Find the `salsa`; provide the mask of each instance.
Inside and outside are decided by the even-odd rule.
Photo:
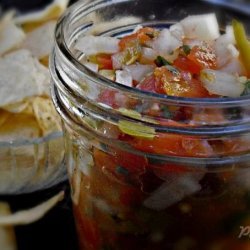
[[[151,128],[150,123],[162,127],[191,129],[201,125],[211,125],[226,124],[231,120],[235,121],[242,115],[241,110],[212,110],[208,108],[196,113],[193,107],[177,107],[152,103],[145,108],[145,103],[120,94],[114,89],[108,88],[98,93],[97,102],[107,106],[132,120],[119,120],[116,127],[114,124],[97,124],[97,130],[108,138],[115,138],[129,147],[122,148],[105,141],[93,144],[91,140],[80,145],[74,145],[74,139],[68,142],[68,149],[72,159],[67,162],[74,167],[71,176],[72,193],[81,249],[90,250],[189,250],[250,250],[250,237],[239,237],[241,227],[250,226],[250,181],[249,169],[234,166],[216,171],[210,171],[202,165],[193,167],[183,162],[174,163],[161,157],[182,157],[202,159],[239,155],[248,152],[250,147],[247,139],[240,137],[225,137],[209,139],[205,136],[183,135],[172,132],[164,133]],[[249,94],[249,43],[242,24],[236,21],[221,34],[214,14],[191,16],[167,28],[159,29],[152,27],[136,27],[132,33],[121,38],[107,37],[85,36],[76,41],[75,48],[83,53],[81,62],[92,71],[119,84],[167,97],[196,98],[234,98]],[[133,119],[142,121],[136,124]]]

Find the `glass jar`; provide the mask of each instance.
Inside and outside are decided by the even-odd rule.
[[[190,7],[189,3],[160,0],[101,0],[97,1],[80,2],[72,6],[58,23],[56,31],[56,43],[50,62],[53,86],[52,91],[54,104],[64,123],[66,151],[66,162],[71,185],[75,217],[81,249],[92,250],[154,249],[175,250],[211,250],[229,250],[250,249],[249,229],[250,221],[250,97],[228,98],[195,99],[165,96],[138,90],[115,83],[91,71],[81,63],[82,55],[74,49],[75,41],[81,36],[89,34],[121,37],[132,32],[138,24],[162,28],[188,15],[215,11],[223,28],[231,19],[234,12],[228,11],[225,16],[225,9],[215,8],[199,1]]]

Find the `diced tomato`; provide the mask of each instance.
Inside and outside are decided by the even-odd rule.
[[[117,93],[117,91],[113,90],[106,89],[102,91],[99,96],[99,101],[111,107],[116,108],[118,107],[115,100],[115,96]]]
[[[205,68],[216,69],[217,64],[216,61],[216,56],[214,51],[212,47],[207,44],[200,46],[194,46],[191,50],[190,54],[187,56],[189,60],[193,61],[195,64],[199,65],[202,69]]]
[[[185,72],[173,72],[169,70],[165,67],[159,67],[161,68],[156,68],[154,72],[154,75],[156,79],[156,83],[157,89],[163,89],[165,93],[165,94],[173,96],[184,97],[190,97],[190,98],[194,97],[198,98],[201,97],[205,97],[209,96],[209,94],[206,89],[202,86],[201,82],[197,80],[190,77],[190,79],[187,79]]]
[[[142,45],[144,45],[146,42],[151,40],[153,38],[149,35],[155,33],[154,29],[149,27],[146,27],[141,29],[135,33],[124,37],[120,40],[119,45],[121,51],[122,51],[126,48],[131,46],[132,43],[133,45],[136,40]]]
[[[181,70],[189,72],[193,74],[199,74],[202,69],[202,67],[198,64],[191,60],[185,56],[179,56],[173,63],[174,66]]]
[[[129,35],[122,38],[121,39],[119,42],[119,46],[121,51],[125,50],[125,49],[137,40],[137,34],[135,33],[130,35]]]
[[[155,76],[153,75],[149,75],[151,76],[148,76],[139,83],[136,87],[137,88],[141,90],[142,90],[154,93],[160,93],[164,94],[165,93],[163,89],[160,87],[161,88],[157,88]]]
[[[173,64],[179,69],[189,72],[193,74],[199,74],[201,70],[205,68],[216,69],[216,56],[214,51],[211,46],[207,45],[203,45],[201,46],[195,45],[191,50],[189,54],[190,55],[185,56],[181,55],[175,60]]]
[[[147,44],[145,43],[149,41],[154,37],[155,31],[153,28],[148,27],[145,27],[141,29],[137,32],[137,36],[141,44]]]
[[[188,83],[189,85],[188,91],[182,93],[182,97],[199,98],[209,97],[210,96],[209,92],[205,89],[200,81],[196,79],[193,79]]]
[[[116,164],[121,166],[129,170],[130,174],[136,174],[138,175],[145,172],[145,169],[147,165],[147,160],[145,156],[141,156],[127,152],[116,149],[117,150],[113,150],[113,153]]]
[[[94,151],[94,157],[95,163],[98,167],[103,168],[103,167],[116,178],[117,178],[123,182],[126,183],[127,180],[131,180],[131,181],[137,178],[140,174],[144,173],[147,166],[147,161],[146,157],[140,156],[130,153],[116,149],[112,148],[112,153],[110,154],[101,151],[96,149]]]
[[[145,152],[161,154],[167,155],[190,156],[203,157],[210,156],[213,152],[209,144],[204,140],[198,138],[190,137],[185,137],[180,135],[170,134],[158,134],[154,139],[150,140],[146,140],[142,138],[136,138],[131,142],[134,147]]]
[[[121,189],[120,196],[120,200],[123,205],[131,207],[132,206],[140,205],[142,201],[143,197],[142,193],[137,189],[139,188],[129,187],[123,187],[125,188]]]
[[[108,70],[112,70],[113,68],[112,62],[111,55],[107,54],[99,54],[96,56],[96,60],[99,66],[99,70],[104,69]]]

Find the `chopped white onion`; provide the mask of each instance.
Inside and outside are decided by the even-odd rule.
[[[219,29],[219,27],[216,16],[213,12],[210,14],[196,15],[192,15],[185,18],[180,22],[183,28],[184,32],[186,36],[192,38],[196,38],[204,40],[213,40],[218,38],[220,34]]]
[[[227,49],[232,57],[237,58],[239,56],[239,52],[236,47],[232,44],[229,44],[227,47]]]
[[[113,214],[114,213],[114,209],[104,200],[99,198],[91,197],[91,199],[93,203],[97,208],[103,212],[110,214]]]
[[[87,55],[92,55],[100,53],[115,53],[119,51],[119,41],[118,39],[113,37],[108,37],[96,36],[88,35],[90,36],[85,36],[78,39],[75,46],[76,49],[86,54]]]
[[[151,45],[154,50],[158,52],[159,52],[160,55],[167,55],[172,54],[175,50],[183,45],[182,41],[178,39],[174,36],[171,33],[168,29],[162,29],[158,37],[153,41]]]
[[[129,72],[134,80],[135,80],[139,82],[148,74],[152,72],[153,72],[154,67],[151,65],[134,64],[132,65],[126,66],[125,65],[124,70]]]
[[[151,209],[160,211],[165,209],[172,205],[173,205],[178,202],[184,198],[193,194],[197,192],[201,189],[201,185],[199,183],[200,178],[201,180],[200,174],[198,177],[194,174],[186,174],[180,175],[172,174],[172,175],[168,173],[166,177],[166,181],[147,198],[144,202],[144,206]]]
[[[182,39],[184,36],[184,31],[182,25],[180,23],[176,23],[176,24],[171,25],[169,29],[172,35],[175,36],[178,40],[182,40]]]
[[[132,76],[128,71],[124,70],[117,70],[116,73],[116,82],[117,82],[124,85],[131,87],[132,87],[132,85],[133,81]]]
[[[220,67],[220,71],[226,72],[230,74],[238,74],[239,76],[243,75],[247,74],[246,73],[245,69],[243,65],[239,60],[238,58],[232,58],[230,61],[221,68]]]
[[[203,41],[196,39],[185,39],[185,40],[184,44],[190,46],[188,47],[193,48],[195,46],[202,46],[203,45]]]
[[[237,97],[241,95],[241,94],[244,90],[245,85],[241,82],[239,77],[236,76],[225,72],[208,69],[202,70],[202,71],[200,75],[200,78],[204,86],[210,93],[229,97]]]
[[[89,69],[94,72],[98,72],[98,66],[99,68],[98,64],[93,63],[89,62],[85,62],[87,63],[84,63],[84,67],[85,66]]]
[[[230,61],[232,57],[237,57],[237,50],[233,44],[233,40],[231,35],[227,33],[226,33],[222,35],[215,41],[215,52],[217,59],[217,63],[219,68],[221,67]]]
[[[114,54],[111,56],[113,68],[116,69],[121,69],[123,64],[124,56],[125,55],[121,52]]]
[[[236,42],[234,32],[232,25],[227,25],[226,28],[225,33],[230,41],[230,43],[235,44],[236,44]]]
[[[156,60],[154,59],[158,56],[157,55],[156,51],[151,48],[145,47],[143,47],[142,50],[142,54],[141,56],[142,60],[146,60],[151,61]]]
[[[90,153],[83,149],[81,149],[81,151],[80,149],[78,153],[79,155],[80,160],[79,163],[79,170],[86,176],[90,176],[92,167],[93,167],[94,163],[92,155]]]

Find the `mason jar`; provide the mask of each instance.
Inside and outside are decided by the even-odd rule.
[[[54,104],[64,123],[66,154],[66,162],[72,193],[73,207],[81,250],[189,250],[231,250],[250,249],[250,100],[248,96],[233,98],[187,98],[168,96],[147,92],[118,84],[88,69],[82,62],[83,55],[73,47],[78,38],[87,34],[120,37],[132,32],[138,24],[159,28],[166,27],[170,24],[183,18],[189,14],[216,12],[222,28],[230,22],[235,12],[196,1],[191,7],[189,2],[157,0],[100,0],[79,2],[71,7],[60,20],[56,29],[55,45],[50,62],[52,78],[52,93]],[[244,21],[244,15],[237,14]],[[160,112],[153,112],[154,108]]]

